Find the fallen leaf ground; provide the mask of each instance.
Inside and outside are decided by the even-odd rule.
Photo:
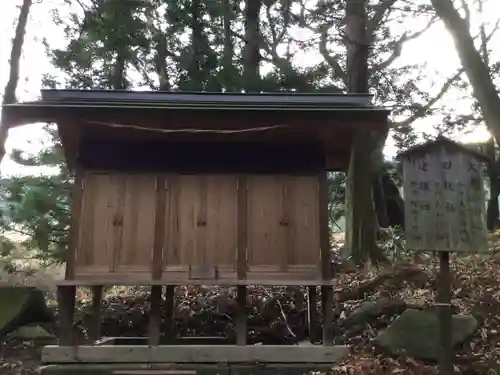
[[[423,264],[399,263],[391,268],[376,272],[343,274],[337,278],[336,294],[338,303],[335,308],[335,343],[351,345],[352,353],[345,361],[332,367],[332,374],[341,375],[372,374],[376,375],[403,374],[423,375],[437,374],[437,365],[403,357],[395,358],[389,356],[374,345],[374,338],[401,313],[401,309],[387,313],[375,319],[353,327],[345,323],[354,310],[364,301],[384,297],[396,299],[413,308],[428,308],[432,306],[437,284],[437,264],[433,261],[428,260]],[[500,374],[500,255],[453,258],[453,304],[457,312],[474,315],[480,322],[480,327],[468,343],[457,349],[456,364],[456,373],[470,375],[491,375]],[[251,288],[247,302],[249,310],[249,342],[260,342],[268,344],[292,343],[307,339],[307,314],[303,288],[256,288]],[[176,289],[176,331],[183,336],[203,335],[208,336],[233,335],[234,292],[233,288],[181,287]],[[109,291],[103,307],[102,328],[104,336],[147,336],[149,302],[146,289],[115,289]],[[11,341],[4,344],[0,364],[0,375],[32,375],[39,366],[40,350],[47,342],[40,343]],[[87,318],[88,295],[83,289],[79,294],[77,318],[84,328]]]

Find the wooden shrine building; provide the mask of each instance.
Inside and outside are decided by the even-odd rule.
[[[333,318],[328,203],[326,171],[347,170],[354,134],[361,129],[386,133],[388,110],[373,107],[370,95],[318,94],[236,94],[78,90],[43,90],[39,101],[8,105],[3,108],[7,125],[11,127],[36,122],[57,123],[68,165],[76,174],[72,203],[72,220],[66,278],[59,286],[62,331],[59,346],[44,348],[43,361],[54,364],[119,362],[132,364],[186,362],[335,362],[346,350],[333,346],[330,327]],[[305,285],[315,292],[315,286],[322,286],[323,320],[323,345],[276,347],[246,345],[245,289],[246,285]],[[173,288],[177,285],[215,285],[238,286],[239,313],[236,319],[236,345],[167,345],[159,330],[161,299],[171,320]],[[92,286],[94,293],[96,324],[91,330],[93,339],[99,339],[99,303],[104,285],[151,285],[152,291],[151,330],[145,345],[119,345],[111,341],[77,346],[70,334],[76,286]],[[163,297],[162,286],[167,286]]]

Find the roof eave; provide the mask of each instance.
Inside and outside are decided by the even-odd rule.
[[[346,107],[285,105],[287,106],[273,105],[218,105],[214,104],[208,105],[202,105],[171,103],[135,103],[129,102],[125,103],[119,102],[70,102],[60,103],[39,101],[4,105],[2,109],[4,114],[5,123],[11,128],[32,123],[43,122],[56,122],[65,114],[69,112],[87,108],[102,109],[144,110],[201,111],[230,111],[241,112],[248,111],[273,112],[277,111],[290,112],[314,112],[349,113],[358,114],[362,113],[367,114],[371,113],[386,116],[389,114],[390,110],[385,108],[367,107]]]
[[[263,105],[282,104],[304,104],[337,106],[341,105],[372,106],[372,100],[373,96],[369,94],[345,94],[335,93],[331,94],[321,93],[225,93],[199,92],[173,92],[151,91],[105,90],[41,90],[42,100],[47,101],[115,101],[127,102],[131,101],[152,102],[189,102],[201,104],[206,103],[247,104],[259,104]]]

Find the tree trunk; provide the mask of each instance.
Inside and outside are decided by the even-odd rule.
[[[159,30],[152,30],[153,34],[152,40],[154,47],[154,54],[153,61],[155,70],[157,74],[159,83],[159,87],[158,87],[160,91],[170,91],[171,89],[170,80],[167,68],[167,57],[168,53],[167,36]]]
[[[497,144],[500,144],[500,99],[490,73],[487,49],[487,39],[482,26],[481,29],[481,45],[479,50],[475,47],[474,38],[471,36],[468,19],[463,19],[451,0],[430,0],[437,14],[444,23],[453,38],[459,58],[473,89],[474,96],[478,102],[485,123]],[[492,159],[488,169],[490,177],[490,197],[487,210],[487,223],[490,230],[496,229],[498,222],[498,196],[500,192],[500,184],[499,179],[500,163],[496,159],[493,143],[493,150],[489,152]],[[481,2],[479,4],[481,12]]]
[[[493,231],[499,228],[499,202],[498,198],[500,193],[500,185],[498,177],[498,173],[495,173],[496,178],[491,180],[490,181],[490,197],[488,201],[487,210],[487,227],[489,231]],[[492,176],[490,173],[490,178]]]
[[[260,67],[261,58],[259,45],[261,40],[259,23],[260,19],[260,12],[262,5],[262,0],[246,0],[245,15],[245,44],[243,52],[243,75],[244,87],[247,92],[260,92],[261,88]]]
[[[22,51],[30,9],[32,5],[32,0],[24,0],[20,10],[18,21],[13,39],[10,57],[10,71],[8,80],[4,91],[4,95],[2,105],[16,103],[16,91],[19,79],[20,59],[21,59]],[[5,147],[8,135],[8,128],[2,118],[0,121],[0,165],[6,152]]]
[[[351,260],[358,266],[365,264],[368,259],[377,263],[383,259],[380,249],[376,245],[377,222],[373,198],[372,184],[375,176],[373,157],[379,159],[382,148],[378,145],[379,136],[363,129],[359,129],[354,135],[353,146],[351,152],[351,159],[347,176],[346,191],[346,247],[351,256]],[[345,41],[347,48],[347,73],[348,91],[352,93],[368,93],[368,69],[369,41],[367,37],[366,6],[367,0],[348,0],[346,6],[346,18]]]
[[[118,90],[126,89],[128,85],[126,77],[126,51],[123,47],[119,47],[116,53],[116,59],[114,67],[112,74],[111,85],[113,89]]]
[[[390,225],[387,208],[387,202],[386,195],[384,191],[383,176],[383,170],[384,158],[383,151],[387,137],[389,132],[388,127],[384,133],[372,133],[372,139],[374,150],[371,159],[372,184],[374,205],[376,214],[375,219],[378,223],[378,227],[388,228]]]
[[[491,77],[489,68],[486,62],[482,59],[480,51],[475,47],[474,40],[470,32],[467,20],[463,19],[451,0],[430,0],[437,14],[444,23],[454,40],[455,45],[459,58],[473,89],[473,93],[479,104],[486,125],[498,144],[500,144],[500,98]]]
[[[374,176],[372,184],[374,205],[375,206],[376,218],[380,227],[385,228],[389,228],[389,221],[386,202],[384,193],[383,185],[381,175],[382,174],[378,173]]]
[[[193,57],[189,71],[190,75],[191,88],[196,91],[203,91],[203,81],[201,64],[203,40],[203,33],[201,21],[201,7],[200,0],[192,0],[191,13],[191,20],[192,36],[191,40]]]
[[[368,93],[368,67],[369,43],[367,38],[366,17],[366,6],[367,0],[347,0],[346,7],[346,16],[345,39],[347,47],[347,71],[348,91],[352,93]]]
[[[500,173],[500,159],[496,158],[495,142],[492,137],[487,144],[485,152],[490,159],[491,160],[488,166],[488,175],[490,182],[490,196],[488,201],[487,210],[487,226],[488,230],[492,231],[498,228],[499,214],[498,197],[500,193],[500,181],[499,177]]]
[[[223,86],[225,90],[230,92],[235,90],[235,84],[234,80],[235,78],[233,61],[234,51],[234,46],[232,32],[232,24],[234,16],[233,11],[231,4],[231,0],[223,0],[223,15],[224,37],[224,47],[222,59],[223,75]]]

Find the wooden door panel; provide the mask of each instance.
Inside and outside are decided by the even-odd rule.
[[[237,192],[236,177],[229,175],[171,175],[167,177],[166,190],[166,223],[164,243],[164,271],[171,274],[165,277],[187,277],[200,278],[202,274],[212,279],[215,271],[215,276],[224,278],[224,272],[233,273],[235,269],[237,237]]]
[[[248,225],[248,240],[247,255],[249,266],[278,266],[286,256],[288,232],[285,223],[283,199],[284,179],[276,176],[267,176],[255,175],[248,178],[248,202],[247,207],[248,217],[247,221]]]
[[[290,264],[299,265],[318,265],[320,258],[319,199],[318,197],[319,185],[317,177],[305,176],[293,176],[290,184],[291,188],[290,197],[290,223],[291,237],[290,241],[291,247]]]
[[[248,245],[247,249],[248,265],[248,271],[247,276],[251,279],[283,280],[310,280],[318,277],[318,267],[320,259],[319,232],[319,219],[318,180],[317,176],[304,176],[276,175],[264,176],[249,176],[248,195]]]
[[[109,174],[95,174],[85,173],[83,183],[82,201],[78,235],[78,242],[75,265],[75,274],[99,273],[112,272],[114,254],[121,246],[121,227],[116,225],[122,205],[123,189],[123,177]]]
[[[123,210],[118,214],[123,215],[122,226],[121,247],[119,252],[116,257],[116,267],[115,272],[150,272],[152,265],[152,254],[154,239],[154,234],[156,211],[156,183],[157,177],[154,175],[135,175],[130,174],[125,177],[125,185],[123,193]]]

